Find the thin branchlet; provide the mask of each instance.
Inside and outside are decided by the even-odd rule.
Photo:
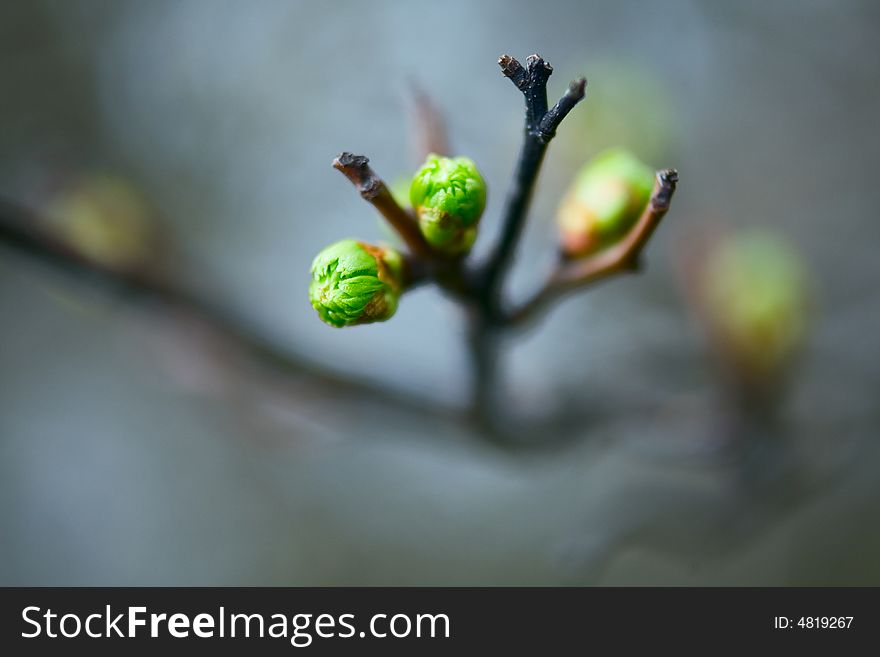
[[[574,260],[562,259],[541,289],[519,307],[505,314],[505,324],[518,325],[535,318],[552,302],[568,291],[579,289],[614,275],[638,270],[642,251],[668,210],[678,182],[678,173],[674,168],[657,172],[654,188],[650,199],[638,220],[623,238],[613,246],[590,257]]]
[[[168,277],[166,272],[150,269],[127,269],[110,266],[86,257],[45,228],[51,224],[48,218],[11,200],[0,198],[0,247],[48,266],[85,285],[135,306],[164,312],[185,323],[204,326],[230,347],[222,353],[228,355],[239,354],[248,356],[273,374],[273,383],[286,382],[298,385],[305,380],[312,388],[337,396],[374,400],[381,403],[396,404],[423,412],[436,413],[438,409],[415,397],[392,391],[374,383],[334,372],[303,353],[296,353],[288,344],[277,341],[252,321],[225,305],[188,289]]]
[[[498,62],[504,76],[510,79],[520,90],[524,90],[528,82],[528,75],[525,68],[514,58],[506,54],[499,57]]]
[[[579,102],[584,98],[587,82],[586,78],[582,77],[571,82],[566,92],[554,106],[545,114],[538,127],[538,138],[544,142],[548,142],[555,136],[555,132],[560,123],[574,107]]]
[[[344,152],[333,161],[333,166],[347,177],[355,186],[363,198],[377,209],[399,235],[413,255],[427,258],[432,257],[432,251],[419,230],[415,217],[396,202],[386,184],[371,168],[367,157]]]
[[[482,281],[484,302],[489,308],[489,314],[496,317],[501,306],[501,287],[506,271],[510,265],[524,226],[533,190],[547,146],[555,134],[556,128],[576,104],[583,99],[586,85],[586,78],[579,78],[571,83],[563,96],[550,111],[547,107],[547,82],[554,69],[538,54],[528,57],[526,68],[510,55],[500,57],[499,62],[503,75],[511,80],[524,95],[526,108],[524,138],[511,187],[508,193],[502,219],[502,231],[496,246],[482,270]]]
[[[574,81],[560,100],[548,111],[547,82],[553,70],[549,63],[536,54],[527,58],[525,67],[510,55],[502,55],[498,61],[502,73],[522,92],[525,103],[525,115],[523,141],[502,215],[502,229],[498,241],[485,263],[477,268],[470,276],[477,297],[470,302],[468,334],[474,369],[473,415],[481,426],[492,429],[496,383],[497,342],[493,334],[505,325],[503,310],[503,283],[522,233],[536,181],[547,147],[561,121],[583,97],[586,81],[582,79]]]

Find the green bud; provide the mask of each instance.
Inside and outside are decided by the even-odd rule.
[[[322,250],[315,258],[311,267],[312,280],[309,289],[310,301],[322,321],[336,328],[388,320],[395,313],[402,290],[403,259],[397,251],[388,247],[378,247],[347,238],[335,243]]]
[[[468,252],[476,239],[478,222],[485,208],[487,191],[485,183],[474,162],[466,157],[447,158],[431,154],[413,178],[410,188],[410,201],[418,217],[420,229],[427,242],[439,251],[452,255]]]
[[[158,255],[160,241],[152,207],[132,184],[119,176],[90,172],[53,197],[46,208],[50,231],[77,253],[91,261],[112,269],[129,270],[150,267]]]
[[[584,256],[605,248],[616,241],[632,227],[649,201],[654,182],[655,172],[624,149],[611,149],[597,156],[579,171],[568,193],[559,208],[557,217],[563,252],[570,257]]]
[[[752,229],[723,242],[708,254],[702,275],[700,300],[713,338],[721,353],[740,374],[754,380],[771,380],[803,345],[807,331],[808,290],[806,269],[797,253],[782,239],[764,230]]]

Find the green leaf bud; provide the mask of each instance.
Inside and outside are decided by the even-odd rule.
[[[764,229],[752,229],[724,241],[710,252],[704,264],[700,285],[703,313],[718,351],[740,375],[752,380],[772,380],[802,347],[807,333],[809,299],[806,269],[798,255],[786,241]]]
[[[45,211],[49,221],[48,229],[77,253],[88,260],[115,270],[133,270],[146,268],[152,265],[158,256],[160,239],[152,207],[132,184],[118,176],[101,173],[90,173],[82,176],[51,199]]]
[[[311,268],[312,279],[309,289],[310,301],[322,321],[336,328],[388,320],[395,313],[403,286],[403,260],[399,252],[389,247],[380,247],[367,244],[351,239],[346,239],[335,243],[322,250],[314,259]]]
[[[427,242],[437,250],[450,255],[456,255],[469,251],[476,239],[478,222],[485,208],[487,191],[485,182],[472,160],[466,157],[449,158],[431,154],[415,175],[410,186],[410,201],[417,214],[420,229]]]
[[[649,201],[654,182],[655,172],[624,149],[611,149],[600,154],[584,166],[578,173],[568,193],[560,205],[557,216],[563,253],[571,257],[585,256],[607,247],[616,241],[632,227]]]

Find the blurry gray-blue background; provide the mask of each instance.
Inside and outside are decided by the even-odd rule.
[[[311,361],[449,407],[466,403],[467,364],[458,310],[430,287],[407,295],[392,322],[336,332],[317,321],[306,299],[308,263],[320,247],[342,237],[383,238],[375,213],[329,164],[342,149],[366,154],[389,181],[414,168],[406,105],[410,82],[427,89],[447,117],[454,151],[474,157],[489,183],[489,206],[477,252],[489,244],[520,138],[523,99],[497,71],[498,55],[540,53],[554,65],[551,97],[578,73],[590,78],[587,98],[566,121],[549,153],[509,292],[525,296],[548,266],[554,247],[553,212],[576,167],[602,147],[624,144],[656,167],[677,166],[683,179],[672,211],[647,251],[647,271],[565,302],[533,331],[506,344],[504,405],[526,415],[550,415],[560,402],[594,408],[593,421],[561,429],[582,438],[575,446],[541,455],[504,454],[480,445],[464,425],[408,408],[334,397],[301,379],[283,382],[225,356],[203,329],[99,294],[3,250],[0,274],[0,584],[692,584],[880,583],[880,479],[877,475],[880,377],[880,226],[876,161],[880,146],[880,13],[872,2],[476,2],[110,1],[5,2],[0,10],[0,194],[32,206],[64,171],[112,171],[148,196],[174,246],[177,279],[249,316],[263,331]],[[811,268],[817,301],[811,341],[784,413],[795,441],[798,487],[770,486],[754,497],[725,463],[707,458],[716,385],[678,289],[675,261],[695,230],[716,223],[731,227],[769,225],[790,237]]]

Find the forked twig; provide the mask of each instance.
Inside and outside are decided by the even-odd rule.
[[[549,112],[547,106],[547,83],[553,68],[538,55],[529,56],[526,68],[510,55],[504,55],[498,59],[503,75],[511,80],[524,95],[526,110],[525,117],[524,138],[511,187],[508,193],[502,217],[502,231],[497,245],[483,268],[485,302],[489,307],[491,315],[497,314],[501,306],[501,283],[511,262],[522,232],[535,183],[547,147],[561,121],[584,96],[586,84],[586,78],[579,78],[571,83],[562,98]]]

